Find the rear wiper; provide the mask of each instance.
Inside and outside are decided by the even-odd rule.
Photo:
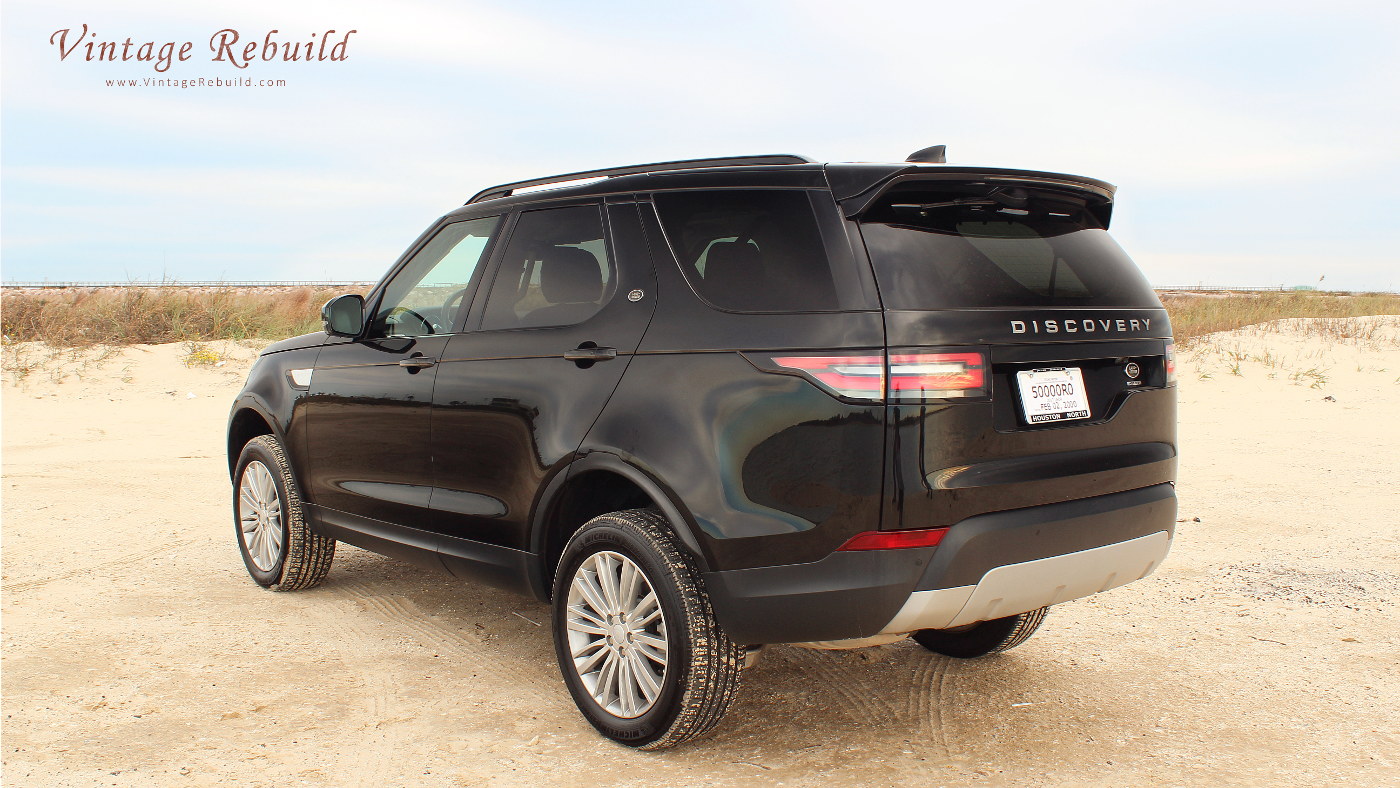
[[[935,203],[924,203],[897,205],[892,207],[908,207],[917,208],[923,211],[939,208],[965,206],[992,206],[997,204],[996,202],[985,198],[959,198],[951,200]]]

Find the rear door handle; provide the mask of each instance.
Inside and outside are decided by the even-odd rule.
[[[610,347],[582,347],[567,351],[563,355],[564,359],[577,362],[582,361],[595,362],[611,360],[617,357],[617,349]]]
[[[400,366],[408,368],[412,371],[420,369],[435,367],[436,362],[434,359],[426,357],[412,357],[403,359],[398,362]]]

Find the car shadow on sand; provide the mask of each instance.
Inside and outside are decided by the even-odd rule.
[[[1007,746],[1027,754],[1043,746],[1104,743],[1127,726],[1141,724],[1142,708],[1116,700],[1111,669],[1063,657],[1074,640],[1055,636],[1052,616],[1042,634],[1014,651],[977,660],[959,660],[930,653],[912,641],[851,651],[824,651],[784,645],[766,647],[757,665],[746,672],[738,699],[716,731],[700,741],[672,750],[667,757],[758,764],[770,769],[838,768],[853,747],[874,756],[917,762],[1006,762]],[[354,601],[339,616],[363,617],[356,629],[417,642],[415,647],[457,660],[443,668],[460,676],[437,676],[458,686],[471,687],[470,679],[487,679],[487,690],[497,704],[518,704],[540,714],[541,731],[561,730],[615,757],[654,757],[621,748],[596,736],[573,707],[557,669],[549,629],[549,606],[529,598],[342,546],[329,577],[313,594],[329,600]]]

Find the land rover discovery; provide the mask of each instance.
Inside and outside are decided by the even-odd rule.
[[[238,545],[253,580],[274,591],[308,588],[325,578],[339,541],[552,602],[554,644],[565,683],[585,718],[606,736],[635,748],[662,749],[710,731],[732,703],[743,666],[764,644],[797,643],[833,648],[877,645],[909,637],[936,653],[967,659],[1009,649],[1033,634],[1048,606],[1117,587],[1150,574],[1168,552],[1175,528],[1175,389],[1171,327],[1155,293],[1108,233],[1115,188],[1099,180],[1056,173],[948,165],[938,145],[897,164],[825,164],[787,155],[702,159],[591,171],[493,186],[433,223],[367,295],[340,295],[323,308],[324,331],[278,342],[261,353],[233,407],[227,436]]]

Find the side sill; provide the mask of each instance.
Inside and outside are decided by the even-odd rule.
[[[537,556],[527,552],[457,537],[448,536],[354,515],[314,505],[307,505],[313,531],[388,557],[517,593],[531,595],[530,574],[538,564]]]
[[[318,533],[375,553],[437,571],[445,571],[437,552],[437,536],[431,533],[345,513],[313,504],[304,504],[312,529]]]

